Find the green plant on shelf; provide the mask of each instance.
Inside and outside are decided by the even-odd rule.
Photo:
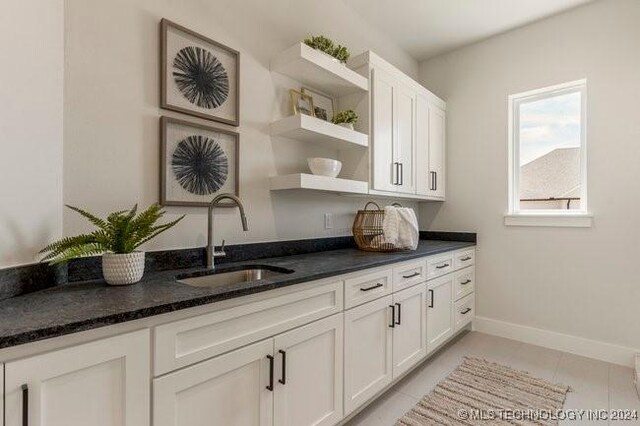
[[[330,39],[322,35],[317,36],[312,36],[304,39],[304,43],[310,47],[321,51],[337,59],[342,63],[346,63],[350,55],[349,51],[346,47],[341,45],[337,45]]]
[[[333,118],[333,123],[336,124],[346,123],[349,124],[355,124],[358,120],[358,115],[353,110],[349,109],[350,110],[341,111],[336,114]]]
[[[68,208],[80,214],[93,224],[97,229],[90,233],[61,239],[48,245],[40,251],[41,255],[47,253],[42,260],[53,264],[62,263],[78,257],[97,255],[109,252],[119,254],[125,254],[134,252],[136,248],[152,239],[158,235],[174,226],[183,219],[184,215],[177,219],[168,223],[157,225],[156,223],[166,213],[158,204],[154,204],[137,215],[137,204],[130,210],[117,211],[108,215],[106,219],[100,218],[82,209],[67,205]]]

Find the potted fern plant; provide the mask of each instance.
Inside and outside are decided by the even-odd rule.
[[[45,255],[42,261],[47,261],[53,264],[63,263],[75,258],[87,256],[102,255],[102,269],[104,278],[107,283],[113,285],[121,285],[132,284],[140,281],[144,272],[145,252],[136,250],[141,245],[174,226],[184,218],[184,215],[172,222],[161,224],[155,224],[165,213],[159,205],[154,204],[142,212],[137,213],[137,204],[130,210],[119,211],[109,214],[104,220],[82,209],[67,205],[68,208],[80,214],[93,224],[97,229],[90,233],[64,238],[50,244],[39,252]]]

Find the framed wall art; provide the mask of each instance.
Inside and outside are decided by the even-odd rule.
[[[161,175],[160,204],[164,206],[208,206],[214,197],[221,193],[232,193],[238,196],[239,180],[239,133],[191,122],[162,116],[160,121],[161,131]]]
[[[224,45],[163,18],[161,24],[161,107],[167,109],[239,127],[239,52]]]
[[[312,97],[314,109],[314,116],[325,121],[332,121],[334,114],[335,106],[335,102],[333,98],[328,95],[310,88],[302,87],[301,92]]]

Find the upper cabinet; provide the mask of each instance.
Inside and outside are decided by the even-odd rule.
[[[371,161],[370,180],[370,193],[377,195],[390,195],[402,198],[429,200],[445,200],[445,130],[446,106],[445,102],[372,52],[367,52],[351,60],[350,66],[362,74],[370,76],[371,85],[370,94],[369,111],[359,111],[360,114],[368,114],[370,118],[370,131],[369,140]]]
[[[445,199],[445,124],[446,114],[444,109],[429,103],[423,95],[417,95],[417,113],[418,119],[416,128],[417,138],[416,165],[416,193],[433,199]]]

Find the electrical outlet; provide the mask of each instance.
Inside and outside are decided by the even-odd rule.
[[[326,230],[331,229],[333,229],[334,225],[333,220],[333,214],[331,213],[325,213],[324,216],[324,226]]]

